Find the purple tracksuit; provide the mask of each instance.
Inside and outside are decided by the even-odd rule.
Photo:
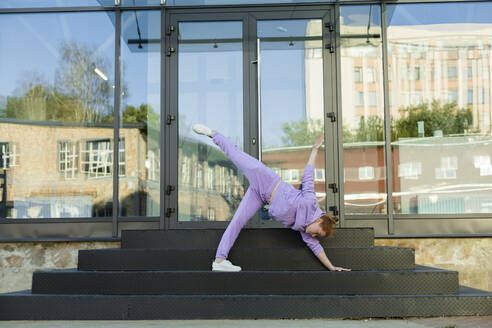
[[[272,170],[256,159],[245,153],[236,145],[223,135],[218,132],[214,132],[212,140],[218,145],[247,178],[250,185],[243,198],[237,210],[223,235],[216,253],[216,258],[226,258],[240,231],[249,220],[263,205],[268,204],[271,194],[278,182],[281,181],[277,188],[269,208],[269,215],[289,228],[300,232],[303,240],[317,256],[323,249],[318,240],[304,232],[307,226],[325,213],[317,207],[317,201],[314,190],[314,165],[306,165],[302,181],[302,190],[297,190],[290,184],[283,182],[279,176]]]

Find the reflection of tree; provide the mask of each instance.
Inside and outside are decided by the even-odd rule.
[[[354,142],[377,141],[384,141],[384,123],[382,118],[375,115],[371,115],[366,120],[364,116],[360,117],[358,129],[352,133],[348,128],[344,126],[343,133],[343,138],[344,142]]]
[[[410,106],[400,109],[403,117],[397,120],[392,125],[392,140],[398,140],[399,138],[414,137],[418,137],[418,122],[423,122],[424,126],[424,137],[433,136],[435,130],[441,130],[443,135],[458,134],[463,134],[473,124],[473,117],[471,109],[458,108],[457,103],[450,103],[442,105],[439,101],[435,100],[430,104],[425,103]]]
[[[473,117],[471,109],[459,108],[456,103],[441,104],[439,101],[434,101],[430,104],[424,103],[417,105],[413,105],[400,109],[401,114],[401,118],[395,120],[391,119],[391,128],[392,140],[398,140],[399,138],[418,137],[418,122],[423,122],[424,128],[424,136],[433,136],[435,130],[441,130],[443,135],[462,134],[466,132],[472,125],[473,121]],[[360,117],[359,123],[357,129],[351,130],[346,126],[343,127],[343,139],[344,143],[351,142],[384,141],[384,121],[380,116],[373,115],[366,118],[364,116]],[[288,146],[295,146],[310,145],[318,134],[323,133],[323,127],[320,120],[314,121],[293,121],[289,123],[284,123],[283,127],[283,131],[286,136],[282,137],[282,141]]]
[[[294,146],[311,145],[317,136],[323,133],[323,128],[322,121],[319,119],[315,120],[308,120],[286,122],[282,126],[283,133],[287,136],[282,136],[282,141],[285,146]]]
[[[122,114],[122,118],[124,123],[151,123],[158,122],[160,116],[154,111],[150,105],[146,104],[142,104],[138,107],[136,107],[128,104]]]
[[[60,48],[60,56],[61,60],[57,69],[55,81],[53,86],[39,78],[33,79],[27,78],[27,82],[21,83],[22,95],[15,97],[8,97],[5,112],[6,117],[19,119],[93,123],[102,121],[103,118],[113,113],[113,95],[112,86],[108,77],[104,78],[94,72],[96,68],[105,75],[112,73],[111,66],[108,59],[94,55],[95,51],[86,46],[71,42],[62,44]]]

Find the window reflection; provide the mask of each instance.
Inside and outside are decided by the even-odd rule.
[[[375,5],[340,6],[341,42],[341,82],[343,122],[343,148],[344,164],[343,173],[345,214],[381,214],[386,213],[386,199],[384,147],[384,107],[382,69],[382,51],[380,5]]]
[[[492,176],[490,169],[491,143],[491,110],[489,101],[491,72],[492,22],[491,18],[492,7],[491,3],[459,3],[445,4],[388,5],[388,61],[391,68],[388,72],[391,78],[389,85],[391,98],[390,106],[393,173],[393,202],[394,212],[403,214],[492,213]]]
[[[120,216],[159,216],[160,190],[160,109],[161,81],[160,56],[160,11],[124,11],[122,15],[121,56],[121,87],[120,124],[119,192]]]
[[[29,8],[52,7],[71,7],[94,6],[100,6],[109,7],[114,6],[116,0],[2,0],[0,3],[0,8]]]
[[[302,188],[301,183],[304,169],[308,160],[313,143],[317,136],[324,133],[323,118],[324,107],[323,92],[322,22],[318,19],[293,19],[291,20],[266,20],[258,22],[259,60],[260,64],[259,68],[261,137],[261,158],[265,165],[271,168],[286,182],[290,183],[296,188]],[[326,195],[324,176],[325,165],[324,146],[322,146],[317,156],[315,164],[316,170],[315,190],[320,208],[325,209]],[[265,208],[261,212],[261,219],[270,219]]]
[[[6,218],[42,218],[112,216],[112,164],[113,122],[114,18],[113,13],[53,13],[49,14],[5,14],[0,21],[0,77],[0,108],[0,216]],[[16,33],[11,33],[12,26],[16,26]]]
[[[222,21],[218,22],[179,22],[178,114],[179,129],[178,162],[178,221],[203,221],[230,220],[235,212],[244,194],[244,177],[222,151],[207,137],[193,133],[191,126],[196,123],[204,124],[228,137],[239,147],[243,147],[243,74],[242,21]]]

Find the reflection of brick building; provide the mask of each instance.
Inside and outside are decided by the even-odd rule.
[[[6,176],[6,184],[3,185],[1,203],[6,217],[15,218],[31,217],[35,218],[112,216],[113,180],[113,131],[112,124],[97,124],[91,127],[73,124],[42,122],[11,121],[0,123],[1,164]],[[155,164],[159,157],[159,150],[148,149],[146,131],[138,124],[126,125],[119,130],[121,136],[119,149],[120,195],[122,215],[158,215],[159,183],[159,166]]]
[[[465,136],[451,137],[410,138],[401,140],[392,144],[393,162],[393,200],[395,213],[409,214],[426,213],[440,214],[479,213],[490,213],[492,209],[492,169],[490,149],[491,137]],[[349,210],[355,207],[358,213],[385,213],[386,209],[384,147],[377,142],[372,143],[362,143],[346,144],[344,150],[345,189],[344,193],[345,205]]]
[[[181,137],[178,158],[178,221],[223,221],[231,219],[239,204],[244,194],[243,177],[235,166],[219,148],[202,144],[195,140]]]
[[[287,147],[264,149],[262,155],[262,162],[266,165],[271,168],[286,182],[291,183],[296,189],[300,188],[304,169],[311,153],[312,146],[299,146],[295,147]],[[325,177],[324,149],[322,147],[317,154],[315,165],[315,179],[314,184],[319,206],[324,208],[325,198],[326,200]]]

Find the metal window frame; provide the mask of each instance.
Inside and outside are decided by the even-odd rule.
[[[275,7],[279,8],[286,7],[307,7],[333,5],[337,6],[344,5],[390,4],[417,4],[434,3],[475,2],[488,2],[491,0],[351,0],[343,0],[339,1],[333,0],[328,2],[311,2],[307,3],[301,2],[252,4],[237,4],[209,5],[173,6],[164,4],[147,6],[123,6],[119,5],[109,6],[83,6],[61,7],[42,7],[20,8],[0,8],[0,14],[5,13],[37,13],[60,12],[104,11],[115,11],[118,7],[121,11],[130,10],[178,10],[182,9],[187,10],[214,10],[218,9],[241,10],[253,8],[268,8]]]
[[[115,12],[115,93],[114,98],[115,112],[113,140],[119,141],[120,83],[121,13],[130,10],[134,11],[161,10],[161,118],[173,113],[171,109],[178,99],[173,99],[171,89],[175,87],[170,84],[171,65],[164,55],[166,46],[171,44],[169,38],[165,33],[169,14],[208,14],[220,20],[224,13],[259,12],[267,10],[271,13],[293,9],[310,11],[328,7],[335,8],[333,13],[336,24],[336,49],[339,44],[340,6],[344,5],[358,6],[372,4],[381,5],[381,21],[383,49],[383,78],[385,117],[385,136],[389,135],[389,124],[386,119],[389,111],[386,7],[390,4],[407,4],[489,2],[485,0],[395,0],[363,1],[348,1],[301,3],[180,6],[141,6],[32,8],[0,9],[0,14],[17,14],[91,12]],[[165,217],[165,210],[174,203],[173,197],[166,197],[164,185],[172,181],[172,159],[169,151],[177,150],[177,141],[173,134],[172,127],[168,129],[162,118],[160,139],[161,145],[160,158],[161,162],[160,181],[160,217],[118,217],[119,206],[118,193],[118,175],[113,173],[113,216],[106,218],[66,218],[21,220],[0,218],[0,242],[25,241],[117,241],[122,229],[144,228],[167,229],[174,228]],[[392,179],[392,164],[390,152],[391,139],[385,138],[386,146],[385,154],[388,213],[384,215],[373,215],[369,217],[345,214],[343,203],[343,183],[340,176],[340,170],[343,166],[343,145],[338,137],[342,135],[342,124],[338,124],[333,132],[338,141],[335,146],[333,157],[339,160],[329,161],[326,151],[325,166],[334,161],[333,175],[339,183],[339,192],[335,199],[339,206],[341,226],[352,227],[374,225],[377,238],[444,237],[467,237],[492,236],[492,215],[487,213],[430,215],[422,214],[394,214],[391,209]],[[333,102],[339,123],[342,117],[340,102],[341,98],[340,80],[340,54],[336,50],[335,63],[331,81],[337,81],[331,88],[325,85],[325,91],[331,89]],[[245,142],[245,151],[258,154],[258,146],[253,147],[246,140],[258,133],[258,127],[247,118],[244,122]],[[245,103],[252,102],[249,106],[253,108],[257,105],[252,84],[256,78],[250,75],[244,74]],[[449,234],[435,233],[428,229],[435,227],[436,223],[452,225]],[[113,152],[113,172],[118,172],[119,152]],[[422,230],[412,231],[398,228],[404,224],[419,226]],[[254,49],[243,48],[244,57],[250,59],[255,55]],[[255,28],[248,22],[246,32],[250,36]],[[472,227],[466,232],[459,232],[467,227]],[[194,224],[188,228],[198,228]],[[119,145],[113,145],[118,150]]]

